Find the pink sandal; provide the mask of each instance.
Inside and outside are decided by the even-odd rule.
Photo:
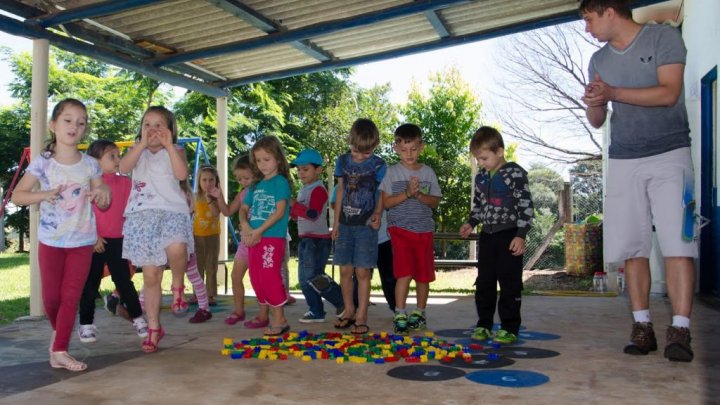
[[[269,319],[263,321],[256,317],[251,320],[245,321],[243,325],[247,328],[254,329],[264,328],[268,326],[269,324]]]
[[[240,315],[235,312],[233,312],[225,318],[224,323],[228,325],[234,325],[239,322],[245,320],[245,314],[241,315]]]
[[[154,329],[148,328],[148,333],[147,338],[143,341],[142,346],[142,350],[146,353],[153,353],[158,351],[159,347],[160,340],[164,337],[165,333],[163,328],[161,327],[158,329]],[[153,333],[158,335],[156,343],[152,341]]]
[[[184,292],[185,288],[183,284],[177,288],[171,287],[171,291],[173,292],[173,302],[171,306],[172,311],[174,315],[179,317],[184,316],[187,314],[189,307],[188,303],[184,300]],[[178,294],[176,299],[175,295],[176,291]]]

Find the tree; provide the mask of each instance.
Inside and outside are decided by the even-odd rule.
[[[445,71],[434,74],[430,77],[430,89],[426,95],[415,84],[409,93],[407,104],[401,108],[406,120],[421,127],[426,147],[421,157],[422,161],[432,167],[438,178],[443,195],[440,205],[436,211],[437,228],[441,232],[454,232],[466,221],[470,207],[470,196],[471,173],[468,148],[470,137],[480,125],[482,105],[456,68],[450,68]],[[442,257],[446,257],[448,252],[443,248]]]
[[[2,141],[0,141],[0,175],[0,186],[5,192],[9,192],[9,186],[18,168],[23,149],[29,145],[29,136],[30,130],[29,123],[30,119],[28,110],[23,108],[19,105],[0,107],[0,134],[2,134]],[[26,206],[13,211],[5,207],[5,225],[18,231],[19,239],[18,251],[25,251],[24,241],[28,233],[29,221],[29,212]]]
[[[527,252],[524,259],[524,264],[528,261],[554,226],[559,221],[558,194],[564,187],[564,181],[561,175],[553,170],[541,164],[533,164],[528,171],[528,177],[535,213],[535,218],[526,239]],[[552,239],[535,266],[551,268],[563,267],[564,263],[564,232],[556,232]]]
[[[570,169],[570,175],[573,204],[573,215],[575,221],[583,220],[589,215],[603,212],[603,205],[602,192],[603,188],[602,181],[602,161],[587,161],[585,162],[579,162]]]
[[[505,134],[533,147],[533,151],[538,155],[561,163],[574,163],[586,160],[601,159],[601,133],[589,126],[585,116],[586,107],[580,99],[589,80],[586,76],[586,68],[590,53],[598,48],[598,44],[587,39],[582,30],[582,22],[575,22],[531,31],[502,39],[499,65],[507,78],[501,81],[501,92],[498,96],[505,101],[498,112]]]
[[[138,130],[142,114],[150,104],[165,104],[169,102],[169,92],[161,89],[159,82],[142,77],[141,75],[98,62],[91,59],[51,47],[49,66],[48,97],[51,104],[67,97],[77,98],[85,103],[89,114],[89,131],[88,136],[90,140],[101,138],[115,141],[133,139]],[[11,94],[20,100],[21,106],[29,109],[32,78],[32,56],[26,52],[12,54],[5,48],[3,57],[8,60],[15,76],[9,87]]]

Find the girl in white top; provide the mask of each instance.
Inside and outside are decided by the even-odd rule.
[[[188,175],[187,163],[182,149],[177,147],[177,125],[173,113],[161,106],[149,107],[142,117],[140,132],[135,145],[120,161],[120,173],[132,172],[133,186],[125,212],[123,257],[142,267],[144,283],[144,304],[148,325],[148,335],[142,347],[146,353],[157,352],[159,342],[165,334],[159,319],[163,271],[168,264],[172,271],[173,313],[178,314],[187,313],[188,305],[184,298],[183,281],[187,266],[188,256],[194,249],[192,225],[185,196],[179,185],[179,180],[185,180]]]
[[[17,205],[40,204],[38,257],[44,309],[53,331],[50,349],[50,365],[54,368],[64,368],[71,371],[81,371],[87,368],[86,363],[74,359],[67,352],[81,294],[89,271],[93,248],[97,238],[94,214],[90,203],[94,201],[99,209],[106,209],[110,201],[110,191],[102,182],[100,169],[96,160],[79,152],[77,146],[84,137],[87,127],[87,110],[79,100],[65,99],[57,104],[52,113],[49,125],[51,139],[41,156],[35,156],[12,194],[12,202]],[[38,183],[41,189],[33,190]]]

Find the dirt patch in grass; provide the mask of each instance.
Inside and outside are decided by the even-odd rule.
[[[535,270],[523,272],[523,278],[524,288],[526,292],[535,291],[550,291],[554,290],[565,291],[587,291],[591,290],[592,284],[592,276],[588,275],[580,276],[570,275],[563,269],[548,269],[544,270]]]
[[[552,291],[556,290],[565,291],[587,291],[591,290],[592,284],[592,275],[582,276],[569,275],[562,267],[558,269],[547,269],[527,271],[523,271],[523,279],[524,289],[526,293],[534,291]],[[451,291],[456,290],[474,292],[474,282],[477,275],[477,269],[473,268],[451,269],[450,270],[438,269],[436,282],[431,283],[431,291]]]

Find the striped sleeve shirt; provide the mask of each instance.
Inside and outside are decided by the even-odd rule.
[[[428,165],[423,165],[417,170],[411,170],[398,163],[388,168],[380,187],[382,191],[389,195],[397,195],[406,191],[410,177],[417,177],[420,182],[420,191],[424,194],[441,197],[441,191],[434,171]],[[414,198],[406,200],[387,211],[388,227],[395,226],[413,232],[431,232],[435,230],[432,208]]]

